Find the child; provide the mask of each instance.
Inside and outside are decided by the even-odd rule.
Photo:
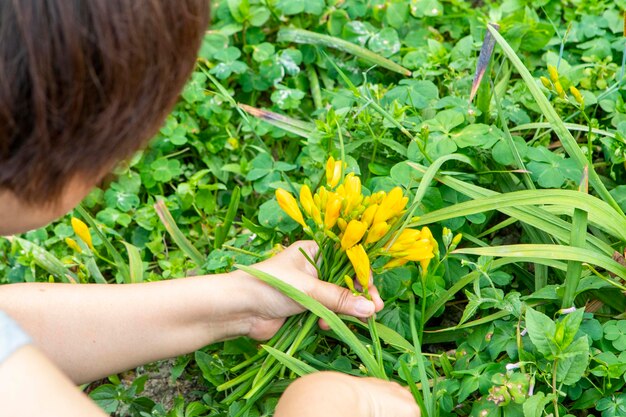
[[[23,232],[46,224],[72,209],[118,161],[132,154],[154,135],[174,104],[194,65],[196,54],[208,22],[208,0],[2,0],[0,10],[0,236]],[[102,412],[73,386],[153,361],[187,353],[214,342],[244,335],[261,340],[270,338],[288,317],[304,309],[272,288],[240,271],[225,274],[132,285],[74,285],[29,283],[0,286],[0,414],[27,416],[103,416]],[[392,383],[322,372],[294,383],[280,402],[277,416],[313,415],[392,416],[419,416],[419,412],[407,391]],[[373,287],[374,302],[353,295],[347,290],[319,280],[298,249],[303,248],[313,257],[317,248],[313,242],[298,242],[275,257],[255,266],[301,289],[335,311],[365,319],[382,308],[382,301]],[[308,402],[306,411],[298,408],[305,395],[322,401]]]

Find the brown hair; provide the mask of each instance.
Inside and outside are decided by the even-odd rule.
[[[84,176],[92,181],[119,160],[129,156],[154,135],[175,102],[194,65],[203,34],[208,24],[209,0],[1,0],[0,5],[0,190],[9,189],[19,198],[30,203],[55,202],[70,179],[78,175]]]

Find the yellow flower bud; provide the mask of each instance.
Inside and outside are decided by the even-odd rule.
[[[71,222],[72,227],[75,233],[89,248],[93,250],[92,239],[88,227],[84,222],[77,218],[72,217]]]
[[[309,186],[305,184],[301,187],[299,196],[301,204],[305,213],[309,216],[311,216],[312,210],[314,203],[313,197],[310,190]]]
[[[354,294],[360,294],[356,290],[354,285],[354,281],[350,276],[346,275],[344,277],[344,281],[349,290]]]
[[[458,233],[458,234],[454,236],[450,245],[449,250],[451,251],[455,249],[456,249],[462,238],[462,234],[460,233]]]
[[[564,90],[560,82],[556,81],[555,84],[555,89],[560,98],[565,98],[566,95]]]
[[[304,227],[306,227],[306,224],[299,208],[296,200],[291,193],[283,189],[278,188],[275,194],[279,205],[287,215],[300,224]]]
[[[366,209],[361,216],[361,221],[368,225],[368,228],[372,223],[375,215],[378,208],[378,204],[373,204],[366,208]]]
[[[359,244],[347,250],[346,253],[356,273],[357,279],[361,286],[365,289],[369,287],[370,271],[370,262],[367,254],[364,249],[362,245]]]
[[[575,87],[574,86],[570,86],[570,91],[572,95],[573,95],[575,99],[580,105],[584,105],[584,99],[582,95],[579,90]]]
[[[344,219],[340,217],[340,218],[337,219],[337,225],[342,232],[345,232],[346,228],[347,228],[348,224],[345,219]]]
[[[335,188],[341,179],[342,167],[342,161],[335,161],[333,157],[330,157],[326,164],[326,173],[327,185],[331,188]]]
[[[311,215],[316,225],[320,227],[323,225],[322,217],[321,212],[319,205],[315,204],[317,205],[313,205]]]
[[[381,222],[373,225],[368,233],[367,237],[364,244],[369,244],[376,243],[386,235],[390,228],[389,224],[385,222]]]
[[[428,239],[430,243],[433,248],[433,253],[438,253],[438,243],[437,241],[432,234],[429,228],[425,226],[424,226],[421,231],[422,239]]]
[[[431,260],[431,258],[427,258],[420,261],[421,271],[422,276],[423,276],[427,275],[428,271],[428,267]]]
[[[559,80],[559,75],[556,67],[552,65],[548,65],[548,70],[550,78],[551,79],[553,83],[557,83]]]
[[[552,85],[549,79],[544,76],[541,76],[540,79],[541,82],[545,88],[550,89],[552,88]]]
[[[373,221],[373,224],[386,221],[400,213],[405,207],[408,202],[408,198],[403,196],[401,187],[395,187],[384,198],[380,204]]]
[[[66,244],[70,247],[70,248],[79,253],[82,253],[82,250],[78,244],[74,239],[67,237],[65,239]]]
[[[325,209],[324,221],[324,225],[326,229],[331,229],[336,223],[339,216],[342,203],[342,201],[339,196],[333,193],[329,193],[327,203]]]
[[[404,265],[408,263],[408,259],[398,258],[397,259],[393,259],[388,262],[384,265],[384,269],[391,269],[399,267]]]
[[[351,220],[348,224],[346,229],[341,240],[341,246],[344,251],[354,246],[361,240],[365,233],[367,229],[367,225],[361,221],[355,220]]]

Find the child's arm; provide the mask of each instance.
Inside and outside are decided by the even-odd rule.
[[[0,400],[2,415],[28,417],[106,417],[105,413],[92,402],[64,375],[42,354],[32,346],[25,346],[18,350],[4,362],[0,364]]]
[[[409,391],[397,384],[373,378],[359,378],[343,374],[331,372],[319,372],[300,378],[291,384],[280,399],[274,417],[346,417],[420,417],[420,411]]]
[[[190,352],[214,342],[245,335],[258,339],[268,339],[279,329],[286,317],[301,312],[303,308],[264,283],[240,271],[228,274],[180,279],[141,284],[123,285],[20,284],[0,286],[0,309],[10,314],[34,340],[37,346],[75,382],[86,382],[150,362]],[[304,291],[335,311],[359,317],[368,317],[383,305],[374,288],[375,304],[360,297],[353,296],[348,290],[316,279],[315,270],[298,250],[301,246],[313,256],[317,249],[313,242],[299,242],[275,257],[254,266],[284,280]]]

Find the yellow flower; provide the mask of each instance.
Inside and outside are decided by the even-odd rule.
[[[565,98],[566,95],[564,90],[560,82],[556,81],[555,84],[555,89],[560,98]]]
[[[411,261],[421,261],[427,259],[433,258],[433,247],[428,239],[422,239],[416,242],[409,248],[400,252],[390,253],[395,257],[404,258]]]
[[[327,203],[325,209],[324,221],[324,225],[326,229],[331,229],[336,223],[339,216],[342,203],[341,198],[337,195],[333,193],[329,193]]]
[[[337,225],[342,232],[346,232],[345,231],[348,225],[348,223],[341,217],[337,219]]]
[[[283,210],[288,215],[294,220],[300,224],[304,227],[306,227],[306,224],[304,220],[301,212],[299,208],[296,200],[291,193],[283,189],[278,188],[275,194],[279,205]]]
[[[328,160],[326,164],[326,173],[327,185],[331,188],[335,188],[341,179],[342,161],[337,161],[331,156]]]
[[[398,258],[397,259],[393,259],[388,262],[384,265],[384,269],[391,269],[402,266],[408,263],[408,259]]]
[[[572,86],[570,86],[570,91],[573,96],[578,103],[578,104],[583,105],[584,103],[584,99],[580,92],[576,87]]]
[[[364,289],[368,288],[369,284],[370,272],[370,262],[368,257],[362,245],[359,244],[347,250],[346,253],[355,271],[358,281]]]
[[[347,250],[355,245],[361,240],[365,233],[367,229],[367,225],[361,221],[355,220],[351,220],[348,224],[346,229],[341,240],[341,246],[343,250]]]
[[[65,239],[66,244],[70,247],[70,248],[79,253],[82,253],[82,250],[78,244],[74,239],[67,237]]]
[[[354,173],[349,173],[345,178],[343,184],[339,187],[343,187],[344,196],[345,198],[344,211],[343,211],[346,215],[352,212],[363,200],[363,196],[361,193],[361,182],[359,177],[354,175]]]
[[[391,252],[399,252],[404,251],[412,247],[414,243],[422,238],[422,234],[419,230],[411,229],[406,228],[400,234],[395,240],[392,245],[388,250]],[[393,237],[391,240],[394,241]]]
[[[304,211],[308,216],[311,216],[312,210],[314,203],[313,197],[309,186],[305,184],[301,187],[300,192],[299,198]]]
[[[71,222],[72,227],[75,233],[89,248],[93,250],[92,239],[88,227],[84,222],[77,218],[72,217]]]
[[[369,231],[366,239],[364,244],[369,244],[378,242],[381,239],[386,235],[390,228],[389,224],[385,222],[381,222],[373,225]]]
[[[405,207],[408,202],[408,198],[403,196],[401,187],[395,187],[390,193],[386,195],[380,204],[373,221],[374,224],[385,221],[399,214]]]
[[[361,216],[361,221],[368,225],[368,228],[372,223],[375,215],[378,208],[378,204],[372,204],[365,210]]]
[[[428,239],[433,248],[433,253],[438,253],[438,243],[437,241],[432,234],[429,228],[425,226],[424,226],[421,231],[422,238],[424,239]]]
[[[541,82],[545,88],[550,89],[552,88],[552,85],[549,79],[544,76],[541,76],[540,79]]]
[[[552,65],[548,65],[548,70],[551,81],[555,83],[559,81],[559,75],[556,67]]]
[[[315,224],[321,227],[323,223],[322,219],[321,210],[319,206],[315,204],[314,206],[313,204],[311,216],[314,220]]]

